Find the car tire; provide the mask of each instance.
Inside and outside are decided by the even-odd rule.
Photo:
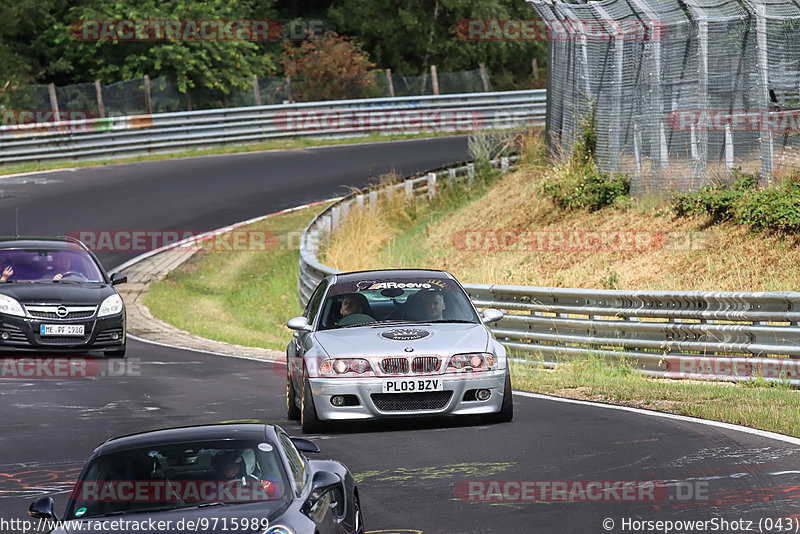
[[[508,422],[512,421],[513,417],[513,397],[509,370],[507,370],[505,377],[504,393],[500,411],[489,416],[489,421],[497,423]]]
[[[356,495],[354,502],[354,534],[364,534],[365,530],[363,521],[363,517],[360,506],[360,501]]]
[[[304,369],[300,414],[301,425],[303,433],[316,433],[322,431],[323,426],[321,421],[318,419],[313,400],[310,384],[308,378],[307,373]]]
[[[105,351],[104,354],[106,358],[124,358],[126,353],[126,346],[124,345],[121,349],[110,351]]]
[[[296,400],[297,398],[296,392],[291,377],[290,365],[287,361],[286,394],[287,414],[288,420],[299,420],[301,417],[301,411],[297,406]]]

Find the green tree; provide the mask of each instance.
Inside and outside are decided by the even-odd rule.
[[[433,0],[422,2],[415,0],[336,0],[328,11],[340,33],[357,36],[380,68],[390,68],[401,74],[420,74],[434,64],[443,72],[475,69],[483,62],[492,75],[495,85],[511,87],[519,84],[531,72],[531,60],[535,57],[544,66],[547,45],[540,41],[465,41],[456,35],[456,25],[464,19],[536,19],[533,10],[522,0]]]
[[[191,2],[187,0],[89,0],[68,9],[47,34],[52,50],[57,51],[62,60],[49,62],[49,77],[68,78],[71,83],[98,79],[103,83],[137,78],[147,74],[153,77],[165,75],[175,82],[179,91],[183,93],[189,91],[206,99],[250,88],[253,76],[264,76],[274,72],[275,66],[273,58],[280,48],[277,41],[258,42],[241,40],[95,41],[81,40],[74,38],[75,28],[70,33],[70,24],[74,21],[118,19],[145,20],[218,20],[256,18],[265,19],[274,18],[270,2],[259,0],[256,5],[252,0],[233,2],[226,0],[206,0],[202,2]]]

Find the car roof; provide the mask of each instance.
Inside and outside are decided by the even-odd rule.
[[[354,282],[376,278],[403,279],[412,278],[429,277],[455,279],[450,273],[442,270],[416,269],[385,269],[383,270],[376,270],[356,271],[344,273],[339,273],[335,275],[335,283],[339,283]]]
[[[77,244],[83,249],[86,247],[79,240],[69,237],[36,237],[0,236],[0,249],[23,249],[28,248],[58,250],[75,250]]]
[[[144,447],[194,441],[217,440],[257,440],[262,441],[269,437],[270,439],[274,438],[274,430],[271,425],[251,423],[238,423],[234,424],[221,424],[183,427],[164,429],[133,434],[110,439],[96,448],[95,453],[101,455]]]

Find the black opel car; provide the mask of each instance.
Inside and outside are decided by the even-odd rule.
[[[34,518],[64,521],[52,534],[71,534],[77,532],[154,533],[253,534],[365,534],[356,481],[346,466],[336,460],[310,460],[305,453],[320,453],[319,448],[307,439],[289,437],[279,426],[249,423],[208,425],[158,430],[111,439],[96,448],[72,488],[64,516],[55,515],[53,497],[40,497],[30,505],[29,514]]]
[[[95,256],[84,244],[74,238],[38,238],[0,237],[0,354],[16,352],[53,353],[100,351],[111,357],[124,357],[126,342],[125,310],[122,298],[112,286],[126,281],[126,277],[118,273],[108,276]]]

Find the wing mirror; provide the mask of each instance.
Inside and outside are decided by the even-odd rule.
[[[311,326],[310,326],[306,317],[301,316],[290,319],[287,323],[287,327],[292,330],[299,331],[311,331]]]
[[[117,285],[128,282],[127,281],[127,276],[121,273],[114,273],[110,275],[111,284],[113,285]]]
[[[31,517],[39,519],[58,519],[53,509],[54,507],[54,501],[52,497],[40,497],[33,502],[30,506],[28,512]]]
[[[298,451],[309,453],[319,453],[320,451],[319,447],[315,443],[310,440],[302,438],[296,437],[289,437],[290,441],[294,444]]]
[[[482,322],[486,324],[493,323],[498,321],[504,317],[504,313],[496,309],[488,308],[482,312]]]

